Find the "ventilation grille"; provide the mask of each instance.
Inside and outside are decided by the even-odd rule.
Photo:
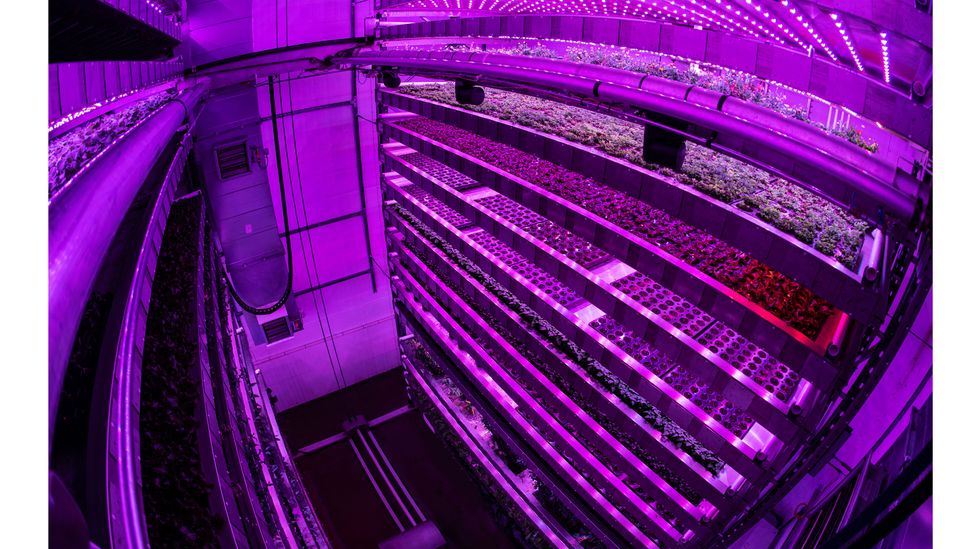
[[[292,333],[287,316],[283,316],[261,325],[268,343],[272,343],[286,339],[292,336]]]
[[[216,152],[220,177],[225,180],[240,175],[250,172],[246,144],[246,142],[218,148]]]

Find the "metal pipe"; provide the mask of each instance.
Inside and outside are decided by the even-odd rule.
[[[58,404],[68,360],[84,308],[99,270],[120,225],[135,198],[172,137],[192,116],[194,109],[204,96],[206,85],[200,84],[183,91],[176,100],[161,108],[133,132],[109,149],[49,203],[49,443],[53,434]]]

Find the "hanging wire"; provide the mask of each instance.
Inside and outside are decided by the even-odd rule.
[[[338,368],[337,384],[342,388],[347,385],[337,347],[326,303],[324,289],[318,292],[322,302],[322,309],[325,319],[325,325],[329,334],[328,339],[322,327],[321,316],[319,318],[319,327],[328,352],[329,340],[332,344],[332,353],[335,357],[335,363]],[[294,152],[296,172],[303,213],[307,224],[308,216],[300,167],[299,150],[297,144],[295,125],[295,116],[290,116],[292,147]],[[311,233],[309,233],[309,244],[312,262],[312,268],[318,281],[319,277],[317,267],[318,263],[315,257],[315,247],[311,239]],[[288,0],[285,0],[285,40],[287,45],[289,40],[288,35]],[[289,108],[294,109],[292,86],[290,81],[287,88]],[[316,314],[318,315],[318,304],[313,293],[313,302],[316,308]],[[333,368],[334,376],[337,374]],[[338,383],[341,376],[342,382]],[[306,270],[308,268],[306,258]]]

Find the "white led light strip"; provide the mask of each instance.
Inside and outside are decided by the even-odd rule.
[[[890,84],[891,80],[888,41],[886,32],[881,32],[880,37],[882,53],[884,76],[885,82]]]
[[[853,40],[838,14],[832,12],[830,16],[844,41],[850,53],[858,68],[861,73],[865,71],[864,67],[856,50],[853,43]]]

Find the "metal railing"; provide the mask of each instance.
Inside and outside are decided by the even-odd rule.
[[[111,390],[106,462],[106,479],[110,540],[114,546],[137,549],[149,546],[143,506],[139,435],[139,419],[142,367],[146,328],[156,266],[167,221],[191,146],[188,133],[181,142],[160,189],[141,248],[129,291],[117,349]]]

